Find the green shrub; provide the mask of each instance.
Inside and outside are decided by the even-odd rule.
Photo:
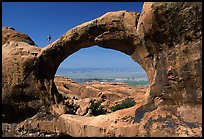
[[[97,116],[97,115],[106,114],[107,112],[107,110],[103,108],[105,107],[101,105],[102,101],[94,102],[96,101],[91,101],[91,105],[90,105],[89,109],[91,109],[92,113],[92,115]]]
[[[115,111],[122,109],[131,107],[135,105],[136,103],[133,98],[126,98],[126,99],[122,101],[122,103],[116,105],[111,107],[110,110],[114,112]]]

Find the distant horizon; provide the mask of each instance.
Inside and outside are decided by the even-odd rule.
[[[110,82],[122,82],[133,85],[145,85],[149,84],[148,78],[146,72],[140,68],[138,69],[125,67],[113,68],[112,67],[100,68],[93,67],[85,68],[86,67],[81,68],[77,67],[79,68],[58,68],[57,72],[56,72],[55,76],[60,76],[67,77],[79,83],[89,82],[91,81]]]
[[[144,71],[145,73],[145,70],[139,67],[140,68],[134,67],[60,67],[57,69],[64,70],[73,70],[88,69],[104,69],[111,70],[109,69],[123,70],[131,70],[129,69],[141,72],[142,71],[143,72]]]

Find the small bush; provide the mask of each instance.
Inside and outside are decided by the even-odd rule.
[[[102,101],[98,101],[98,102],[91,101],[91,104],[89,108],[90,109],[92,110],[92,115],[97,116],[97,115],[106,114],[107,112],[107,110],[103,108],[105,107],[101,105]]]
[[[115,111],[122,109],[131,107],[135,105],[136,103],[133,98],[126,98],[126,99],[122,101],[122,103],[115,105],[117,106],[113,106],[109,109],[114,112]]]

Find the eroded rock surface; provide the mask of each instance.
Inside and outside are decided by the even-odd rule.
[[[141,14],[134,12],[122,11],[110,12],[98,18],[80,25],[72,29],[67,32],[54,42],[41,49],[27,35],[18,32],[11,28],[2,27],[2,100],[3,110],[2,114],[4,122],[19,122],[23,121],[26,127],[26,118],[34,115],[39,112],[50,112],[53,107],[57,106],[56,111],[59,114],[54,126],[53,131],[57,130],[71,136],[103,136],[201,136],[202,130],[202,116],[201,112],[202,106],[202,15],[202,2],[145,2]],[[87,96],[94,97],[103,96],[114,102],[114,97],[109,97],[113,95],[120,100],[122,89],[120,88],[100,91],[100,84],[79,86],[73,82],[56,86],[54,79],[56,70],[62,61],[75,52],[83,48],[94,46],[92,45],[120,51],[130,56],[136,62],[138,62],[147,73],[150,84],[148,91],[141,98],[137,96],[136,98],[143,100],[135,106],[129,109],[123,110],[126,112],[119,115],[119,119],[122,119],[124,115],[133,117],[133,124],[128,131],[123,133],[122,127],[127,127],[127,123],[121,124],[116,129],[117,121],[112,128],[116,130],[109,129],[112,122],[118,112],[116,112],[101,116],[91,117],[83,117],[66,114],[65,100],[71,104],[67,99],[65,93],[67,93],[67,97],[72,98],[70,101],[74,101],[75,98],[69,97],[82,94],[79,99],[86,99]],[[83,116],[87,110],[83,107],[88,107],[89,100],[88,99],[83,102],[76,101],[75,105],[79,107],[82,106],[76,113]],[[107,124],[106,131],[100,127]],[[87,118],[95,122],[86,123]],[[51,127],[52,123],[48,119],[47,124]],[[111,119],[105,124],[105,119]],[[111,85],[106,84],[108,89]],[[73,120],[73,124],[68,122]],[[42,125],[42,129],[47,129]],[[84,126],[89,128],[80,128]],[[33,118],[34,122],[37,119]],[[74,127],[77,127],[76,132]],[[69,90],[75,90],[74,92]]]
[[[165,100],[178,103],[193,103],[197,102],[200,103],[202,98],[202,79],[201,81],[202,73],[202,59],[201,61],[202,53],[202,9],[202,3],[191,3],[187,2],[185,3],[181,2],[173,3],[148,3],[144,3],[142,12],[138,22],[137,32],[141,38],[143,45],[149,53],[147,57],[151,62],[145,63],[143,67],[147,72],[151,85],[151,91],[150,93],[151,97],[159,97]],[[148,74],[148,68],[152,70],[151,74]],[[131,57],[137,57],[136,53]],[[148,63],[153,64],[150,67]],[[135,50],[135,52],[140,52]]]

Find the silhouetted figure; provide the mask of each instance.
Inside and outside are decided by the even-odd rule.
[[[49,42],[50,44],[52,37],[51,39],[51,35],[48,35],[47,39]]]

